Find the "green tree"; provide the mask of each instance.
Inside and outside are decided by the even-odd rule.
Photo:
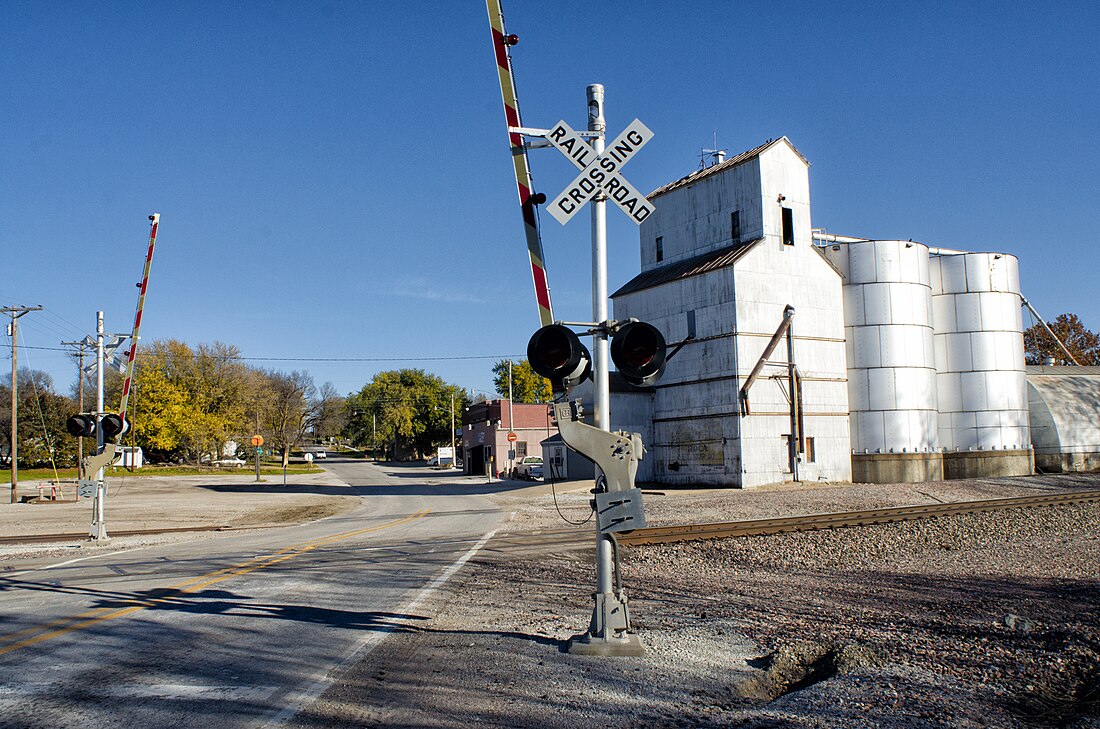
[[[450,444],[451,403],[453,395],[456,420],[460,420],[460,414],[469,400],[465,390],[446,383],[439,377],[418,369],[403,369],[379,373],[357,393],[347,398],[348,424],[346,432],[356,445],[362,447],[373,447],[376,432],[378,445],[396,459],[417,459],[433,451],[438,444]]]
[[[1071,313],[1063,313],[1050,322],[1050,328],[1066,347],[1080,365],[1100,365],[1100,336],[1086,328],[1077,316]],[[1065,353],[1039,322],[1025,330],[1024,337],[1025,356],[1027,364],[1041,364],[1045,357],[1054,357],[1058,363],[1066,360]]]
[[[549,402],[552,398],[552,390],[549,380],[536,373],[532,368],[528,360],[524,359],[517,362],[512,361],[512,402],[529,403],[540,403]],[[495,390],[503,397],[508,397],[509,387],[509,360],[501,360],[493,366]]]
[[[68,434],[65,426],[66,419],[76,413],[77,407],[73,400],[54,391],[52,379],[44,372],[22,367],[18,374],[18,417],[19,465],[29,467],[50,464],[52,459],[58,467],[68,467],[76,464],[77,441]],[[11,386],[0,386],[0,451],[10,455],[11,439]]]
[[[139,350],[128,408],[134,443],[151,453],[154,458],[176,459],[185,458],[199,463],[204,455],[217,459],[228,441],[242,438],[249,427],[250,370],[240,360],[239,350],[234,346],[221,343],[201,344],[195,348],[176,340],[157,341]],[[109,371],[106,384],[108,409],[116,408],[121,399],[122,377]]]

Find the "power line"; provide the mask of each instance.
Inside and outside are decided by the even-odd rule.
[[[431,357],[390,357],[368,358],[313,358],[291,357],[241,357],[238,359],[246,361],[308,362],[391,362],[414,361],[445,361],[491,359],[517,357],[521,355],[468,355],[466,356]]]
[[[418,357],[414,356],[398,357],[257,357],[238,357],[234,359],[244,361],[304,362],[392,362],[415,361],[446,361],[469,360],[504,359],[524,356],[516,354],[506,354],[502,355],[471,355],[436,357]],[[28,349],[69,352],[67,348],[20,345],[24,349]]]

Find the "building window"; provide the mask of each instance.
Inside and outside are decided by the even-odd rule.
[[[792,208],[782,207],[782,241],[784,245],[794,245],[793,213]]]
[[[733,211],[731,214],[731,238],[734,243],[739,243],[741,239],[741,230],[740,211]]]
[[[516,458],[521,459],[527,456],[527,442],[516,442],[515,445]]]
[[[661,262],[663,259],[663,237],[657,237],[655,250],[656,250],[655,258],[656,262]]]
[[[804,461],[808,463],[814,463],[816,458],[815,451],[815,443],[813,437],[807,437],[805,440],[805,452]]]

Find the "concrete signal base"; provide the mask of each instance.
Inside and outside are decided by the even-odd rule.
[[[634,633],[623,633],[622,637],[602,638],[583,633],[573,636],[568,640],[567,653],[578,655],[613,656],[645,656],[645,647],[638,635]]]
[[[626,594],[621,589],[616,592],[594,593],[595,603],[589,630],[585,633],[570,637],[566,652],[579,655],[622,656],[641,656],[645,654],[644,646],[639,638],[630,628],[628,600]]]

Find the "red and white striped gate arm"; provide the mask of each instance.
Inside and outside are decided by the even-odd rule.
[[[149,277],[159,222],[160,213],[154,213],[149,217],[151,222],[151,229],[142,279],[140,285],[140,290],[133,329],[130,340],[127,367],[119,413],[123,421],[126,422],[127,406],[130,393],[143,310],[148,287]]]
[[[513,160],[535,292],[541,325],[553,324],[553,316],[541,238],[534,204],[531,199],[533,194],[529,163],[522,135],[511,130],[521,127],[520,115],[508,47],[510,43],[504,28],[504,20],[500,0],[486,0],[494,50],[508,131],[510,151]]]

